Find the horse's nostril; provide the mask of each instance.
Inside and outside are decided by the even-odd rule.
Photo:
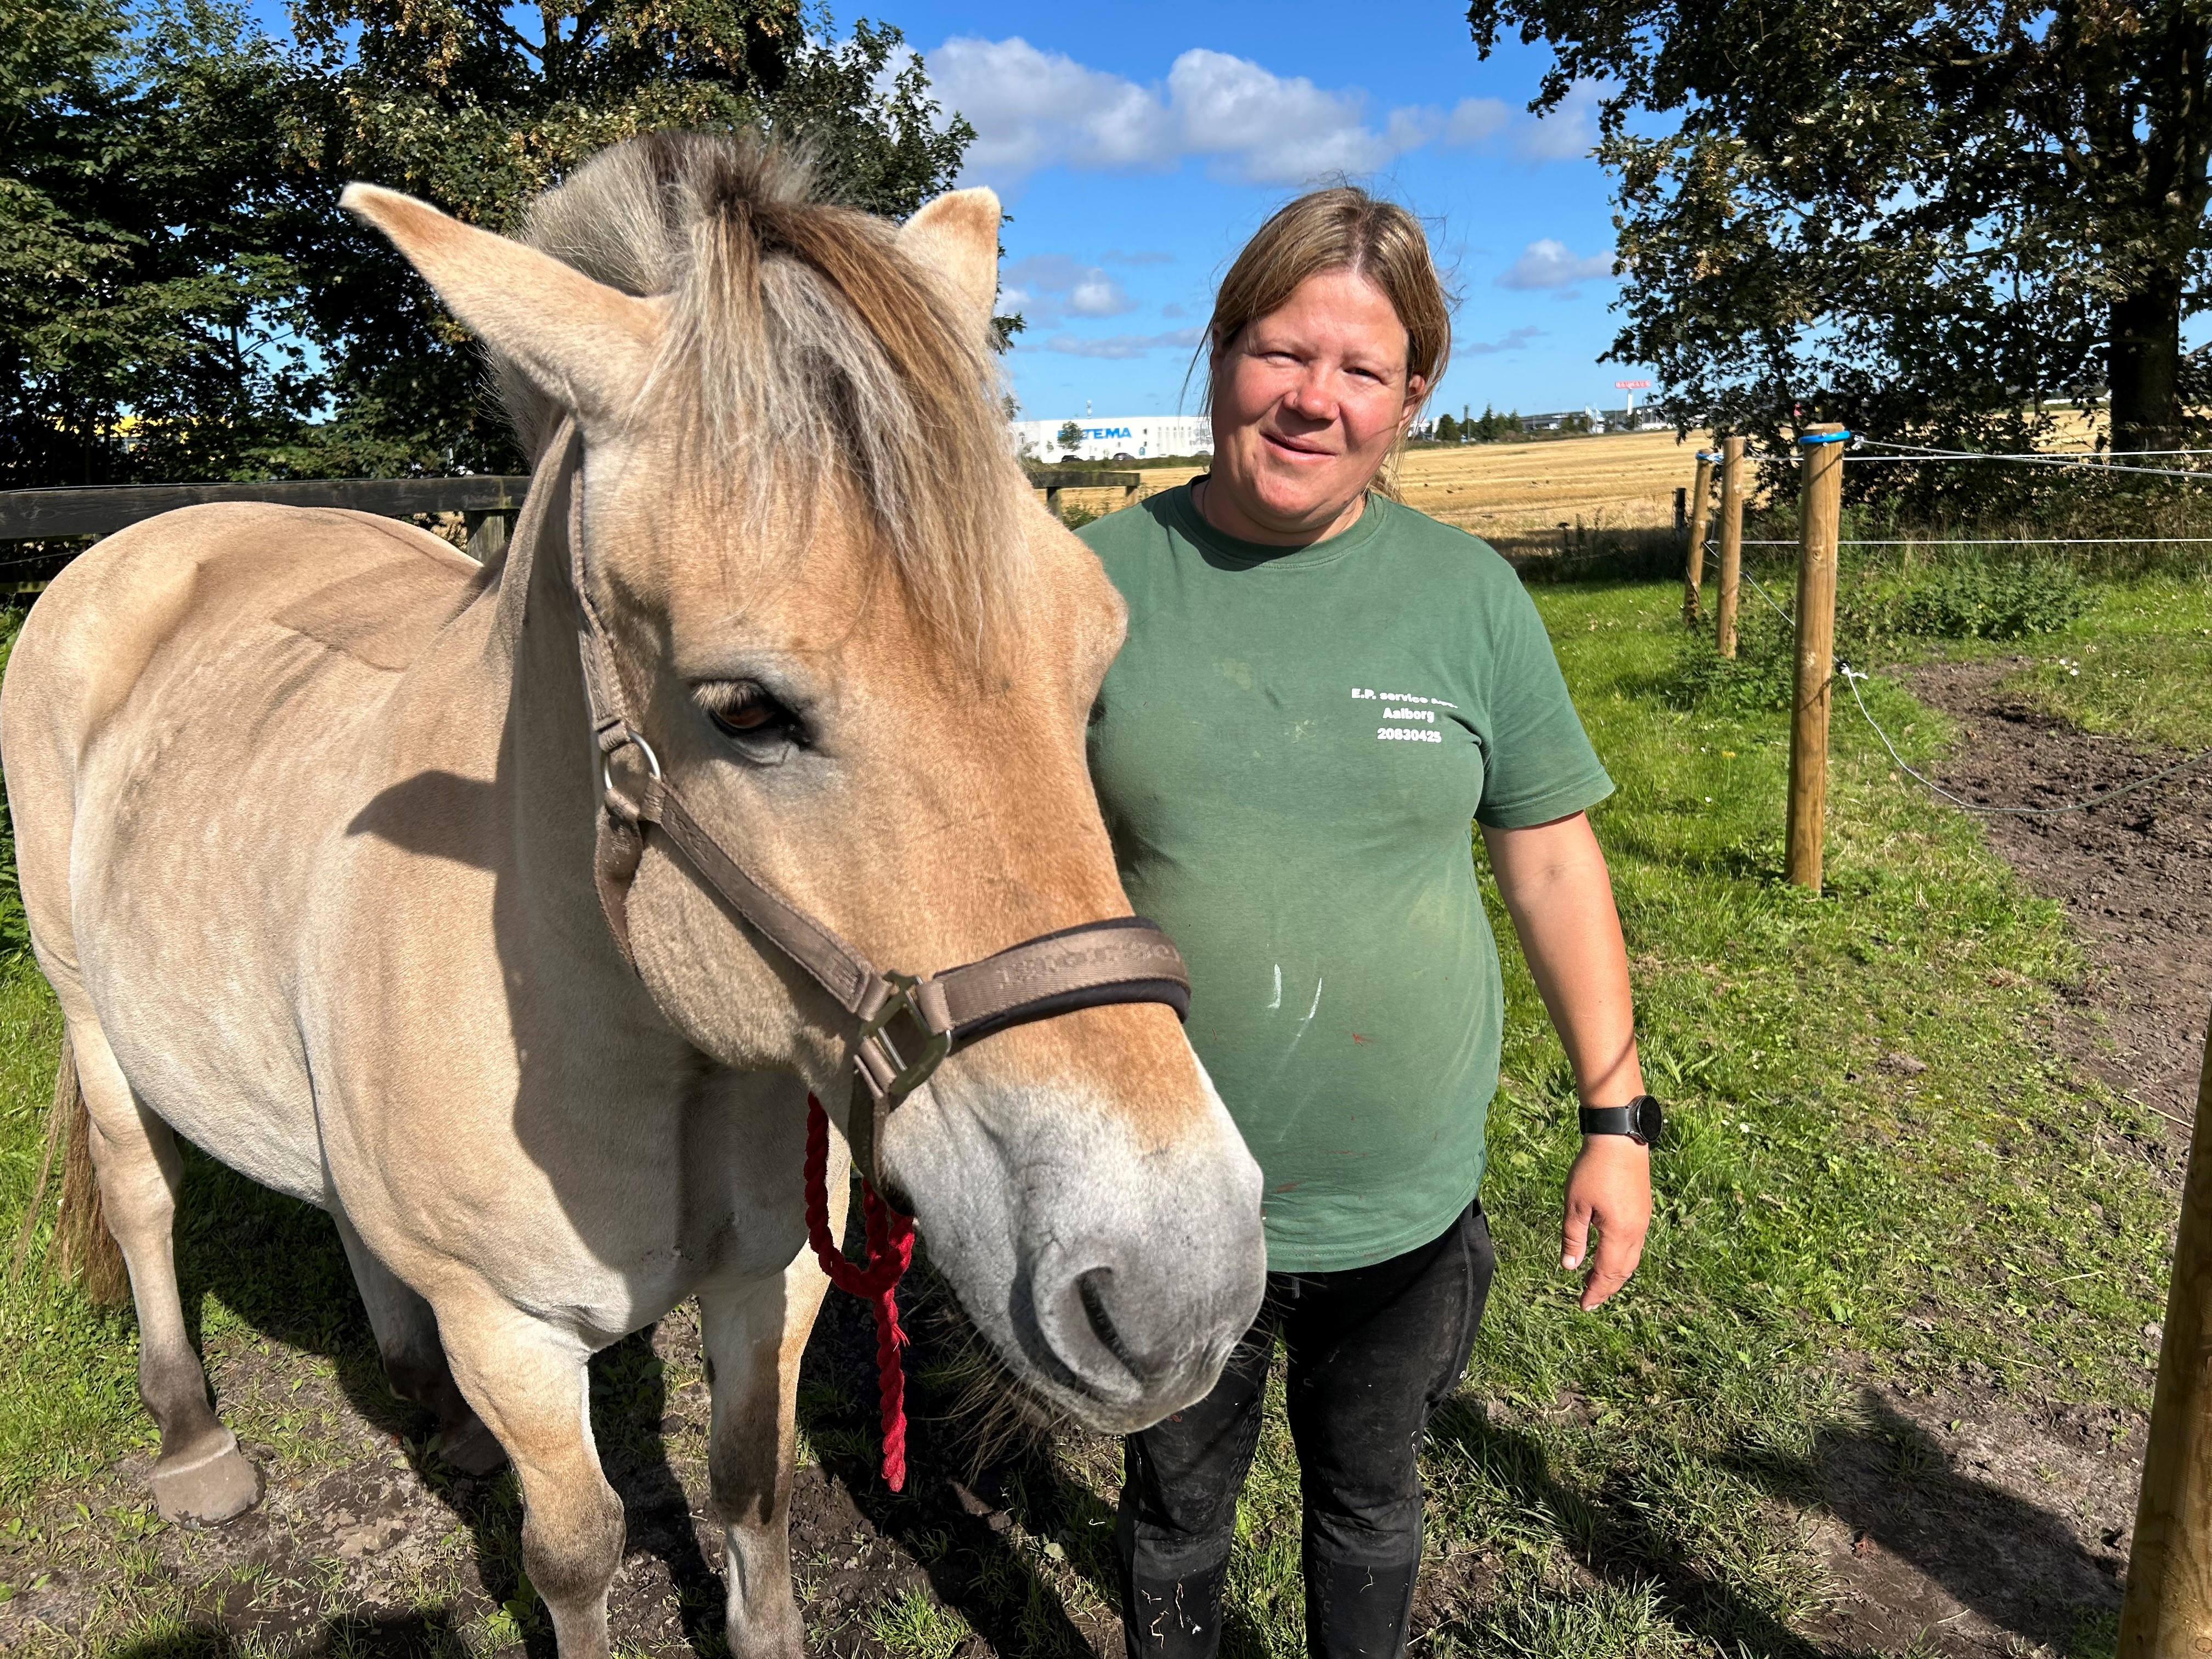
[[[1099,1267],[1085,1272],[1076,1281],[1079,1293],[1093,1332],[1100,1341],[1133,1375],[1142,1376],[1139,1364],[1122,1338],[1106,1303],[1113,1276],[1111,1268]]]

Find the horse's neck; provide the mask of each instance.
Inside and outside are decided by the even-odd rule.
[[[578,969],[636,989],[636,977],[619,957],[600,910],[593,873],[599,815],[592,733],[578,646],[579,608],[569,575],[570,489],[576,474],[558,445],[542,468],[499,576],[490,648],[507,687],[508,714],[502,763],[520,866],[535,921],[551,935],[546,943],[578,956]]]

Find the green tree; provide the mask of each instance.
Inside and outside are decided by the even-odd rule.
[[[1437,441],[1444,443],[1457,443],[1462,441],[1462,427],[1458,419],[1447,411],[1437,418],[1435,425],[1434,435]]]
[[[894,30],[863,22],[843,41],[795,0],[544,0],[532,16],[491,0],[295,0],[294,48],[282,50],[221,0],[17,0],[0,33],[0,485],[510,469],[521,460],[485,391],[477,349],[390,247],[337,210],[337,194],[354,177],[410,190],[476,223],[511,229],[529,197],[598,148],[653,127],[760,125],[813,148],[831,194],[873,212],[902,217],[951,182],[973,130],[938,118],[922,67]]]
[[[1072,450],[1079,448],[1084,441],[1084,432],[1079,424],[1073,420],[1065,422],[1056,434],[1058,443],[1064,449]]]
[[[320,395],[297,324],[299,271],[284,252],[277,118],[283,101],[283,67],[273,51],[230,9],[185,0],[134,16],[113,0],[44,0],[11,8],[0,39],[0,487],[109,483],[129,477],[255,477],[283,465],[288,442]]]
[[[2055,394],[2109,397],[2117,449],[2166,448],[2182,438],[2207,365],[2181,350],[2183,325],[2208,305],[2208,156],[2212,156],[2212,16],[2197,0],[2063,0],[2048,9],[1999,0],[1745,0],[1683,9],[1653,0],[1474,0],[1468,19],[1486,56],[1505,29],[1551,46],[1555,58],[1533,108],[1554,109],[1575,84],[1601,84],[1599,156],[1620,175],[1619,251],[1629,277],[1613,360],[1657,365],[1679,419],[1777,434],[1800,418],[1832,417],[1893,435],[2015,443],[2036,434],[2042,399]]]
[[[328,355],[338,416],[326,433],[334,469],[372,472],[519,465],[503,422],[483,397],[475,348],[386,242],[353,224],[335,205],[343,184],[359,177],[417,194],[471,222],[511,230],[529,198],[592,151],[648,129],[762,126],[814,148],[831,195],[868,210],[902,217],[951,183],[973,130],[957,118],[940,126],[920,59],[902,52],[899,31],[862,21],[843,42],[825,40],[829,23],[789,0],[543,0],[530,14],[493,0],[294,0],[301,91],[288,131],[296,166],[308,180],[300,242],[318,251],[317,283],[306,300],[314,336]]]

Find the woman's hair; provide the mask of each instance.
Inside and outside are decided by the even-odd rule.
[[[1407,372],[1422,378],[1424,398],[1444,372],[1450,344],[1449,305],[1419,222],[1406,209],[1351,185],[1316,190],[1291,201],[1271,217],[1243,249],[1220,283],[1203,349],[1209,357],[1205,410],[1212,408],[1212,367],[1232,348],[1249,323],[1283,307],[1304,280],[1340,269],[1366,277],[1386,296],[1408,335]]]

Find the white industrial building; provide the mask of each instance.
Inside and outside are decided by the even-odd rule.
[[[1018,451],[1025,459],[1050,461],[1069,459],[1096,461],[1210,453],[1213,445],[1211,420],[1205,416],[1146,416],[1102,417],[1088,416],[1009,422],[1010,431]],[[1083,433],[1081,442],[1071,447],[1062,442],[1063,429],[1071,423]]]

